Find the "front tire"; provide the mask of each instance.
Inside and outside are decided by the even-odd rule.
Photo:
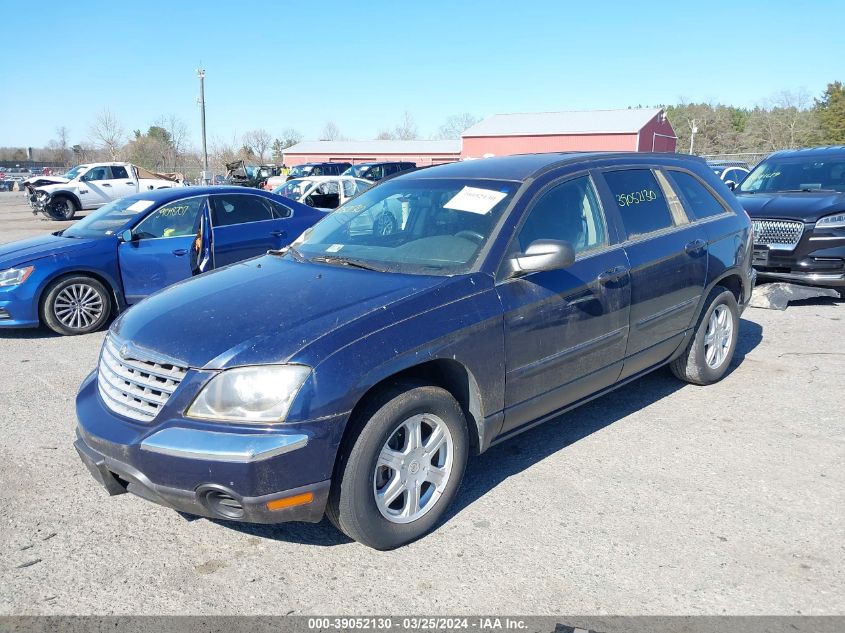
[[[389,550],[418,539],[435,527],[454,498],[461,483],[468,455],[468,432],[462,409],[448,391],[436,386],[404,382],[380,393],[356,418],[350,439],[341,447],[326,514],[336,527],[353,539],[378,550]]]
[[[93,332],[101,328],[108,320],[111,310],[111,302],[109,292],[100,281],[87,276],[77,275],[58,280],[48,287],[41,308],[42,322],[51,330],[62,335],[78,335]]]
[[[683,354],[671,363],[670,367],[675,376],[684,381],[699,385],[707,385],[719,381],[727,371],[734,354],[738,338],[740,320],[736,299],[732,292],[721,286],[716,286],[708,297],[706,307],[697,324],[694,337]]]
[[[60,220],[69,221],[73,219],[77,210],[76,205],[73,200],[67,197],[61,197],[50,203],[52,214],[53,219]]]

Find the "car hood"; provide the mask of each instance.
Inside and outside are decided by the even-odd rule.
[[[49,193],[53,193],[59,191],[67,191],[73,189],[73,184],[69,188],[70,183],[74,183],[78,181],[65,181],[52,184],[48,184],[35,187],[35,191],[41,191]]]
[[[0,271],[5,269],[46,257],[60,258],[80,250],[90,248],[96,244],[98,240],[88,239],[65,238],[52,234],[0,245]]]
[[[141,302],[125,313],[112,327],[113,333],[122,341],[183,366],[214,369],[253,364],[289,362],[301,350],[324,336],[373,313],[383,313],[390,306],[431,290],[445,283],[450,278],[375,272],[341,266],[306,263],[268,255],[224,268],[170,287]]]
[[[772,193],[738,194],[737,199],[749,215],[753,218],[764,218],[797,220],[807,223],[813,223],[823,216],[845,210],[845,194],[836,192],[796,192],[792,193]]]
[[[70,180],[61,176],[33,176],[24,180],[24,184],[30,185],[36,183],[42,183],[41,187],[48,184],[60,184],[68,182]]]

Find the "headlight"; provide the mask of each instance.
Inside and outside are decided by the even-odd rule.
[[[822,218],[816,222],[816,228],[830,229],[837,228],[845,228],[845,212],[839,212]]]
[[[207,383],[189,408],[186,415],[193,418],[254,423],[271,423],[284,421],[292,402],[311,371],[309,367],[298,365],[267,365],[230,369],[220,373]]]
[[[34,266],[27,266],[29,267],[7,269],[7,270],[0,271],[0,287],[5,287],[17,285],[23,283],[30,275],[34,271]]]

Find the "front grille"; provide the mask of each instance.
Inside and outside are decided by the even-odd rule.
[[[132,357],[122,357],[120,351],[111,336],[107,336],[101,353],[98,371],[98,386],[100,395],[105,403],[112,411],[132,419],[144,422],[151,422],[181,382],[187,370],[186,368]]]
[[[782,220],[754,219],[752,225],[755,245],[764,245],[776,249],[792,249],[798,244],[803,234],[804,226],[803,222]]]

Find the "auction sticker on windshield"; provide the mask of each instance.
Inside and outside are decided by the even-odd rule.
[[[497,203],[507,196],[507,192],[502,192],[466,186],[444,205],[444,208],[480,214],[486,214],[490,212]]]

